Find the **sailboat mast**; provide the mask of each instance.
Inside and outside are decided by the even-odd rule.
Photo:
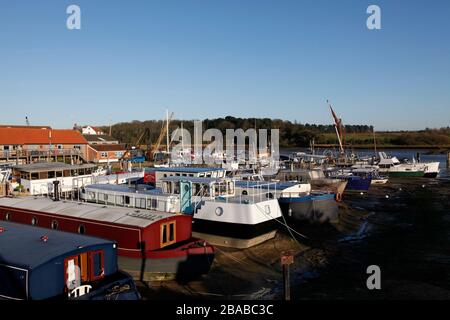
[[[167,108],[166,110],[166,149],[168,155],[169,153],[169,112]]]
[[[373,126],[373,134],[374,148],[375,156],[377,153],[377,147],[376,143],[375,130]]]

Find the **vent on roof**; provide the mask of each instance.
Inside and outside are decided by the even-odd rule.
[[[160,215],[158,215],[150,213],[144,213],[137,212],[133,213],[127,213],[127,216],[144,219],[152,221],[155,221],[160,219],[163,217]]]

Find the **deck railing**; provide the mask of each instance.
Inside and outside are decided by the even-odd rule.
[[[84,156],[83,151],[76,149],[55,149],[51,150],[0,150],[0,158],[13,159],[15,158],[42,157],[69,156]]]

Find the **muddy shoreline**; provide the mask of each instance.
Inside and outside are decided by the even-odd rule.
[[[295,240],[284,230],[280,229],[276,238],[252,248],[241,250],[218,247],[215,261],[209,274],[198,279],[184,283],[172,281],[138,284],[144,299],[159,299],[163,300],[180,299],[239,300],[282,299],[282,273],[279,256],[286,250],[294,250],[295,262],[291,269],[292,299],[334,299],[450,299],[450,252],[449,248],[450,234],[450,181],[446,179],[393,179],[386,185],[371,188],[368,194],[346,194],[339,208],[340,216],[339,223],[334,226],[291,225],[294,229],[309,237],[305,239],[298,236]],[[382,289],[371,291],[366,288],[366,268],[373,264],[380,266],[382,274]]]

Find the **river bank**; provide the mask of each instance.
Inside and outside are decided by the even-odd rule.
[[[280,230],[275,238],[255,247],[243,250],[217,248],[217,255],[210,273],[200,279],[183,283],[172,281],[150,283],[146,286],[139,285],[144,299],[282,299],[282,272],[279,258],[283,251],[292,250],[295,255],[295,262],[291,269],[292,299],[450,299],[450,253],[447,248],[450,237],[450,182],[447,178],[439,179],[392,179],[389,184],[372,188],[367,194],[348,194],[340,205],[340,219],[336,226],[327,225],[323,226],[300,225],[292,226],[298,232],[306,235],[308,240],[298,236],[294,240],[284,229]],[[367,267],[373,264],[380,266],[382,273],[382,290],[371,291],[366,288]]]

